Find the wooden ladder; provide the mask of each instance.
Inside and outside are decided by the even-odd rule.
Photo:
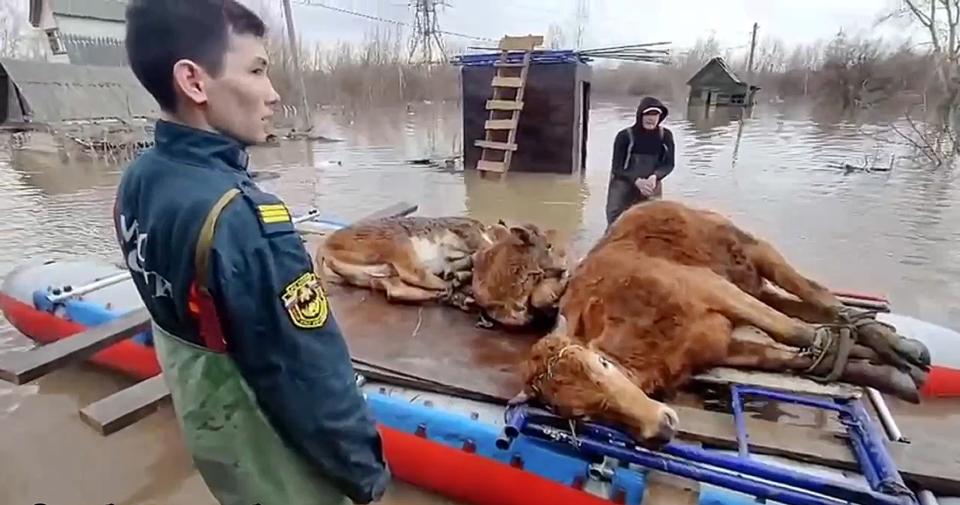
[[[531,52],[538,46],[542,45],[544,37],[529,35],[521,37],[504,36],[498,46],[501,51],[500,59],[494,64],[496,71],[491,83],[493,90],[491,99],[487,101],[486,108],[489,112],[488,119],[485,123],[485,139],[475,141],[475,145],[482,149],[481,156],[476,167],[484,177],[489,173],[503,174],[509,169],[513,154],[517,149],[516,137],[531,58]],[[510,63],[507,58],[512,51],[524,51],[522,63]],[[513,70],[519,70],[519,75],[509,75]]]

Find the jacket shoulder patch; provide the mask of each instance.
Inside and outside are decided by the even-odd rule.
[[[314,329],[322,327],[327,320],[329,309],[326,295],[315,273],[307,271],[283,288],[280,297],[284,307],[291,321],[296,327],[304,329]]]
[[[289,209],[277,196],[249,187],[243,187],[242,191],[245,199],[255,212],[263,236],[269,236],[286,233],[294,233],[295,229]]]

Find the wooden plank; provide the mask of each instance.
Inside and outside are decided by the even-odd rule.
[[[496,172],[500,173],[504,172],[504,164],[498,161],[484,160],[479,160],[477,165],[477,169],[484,171]]]
[[[492,87],[518,88],[523,87],[523,80],[519,77],[513,77],[495,76],[492,81]]]
[[[700,482],[659,471],[654,470],[647,473],[645,480],[644,491],[641,505],[696,505],[700,503]]]
[[[79,413],[82,420],[102,435],[109,435],[147,416],[155,411],[161,402],[169,398],[169,391],[162,374],[142,381],[137,384],[84,407]]]
[[[750,443],[751,452],[787,457],[809,463],[850,470],[859,469],[849,444],[835,433],[809,428],[792,426],[748,417],[745,421]],[[960,492],[960,449],[954,441],[940,441],[935,448],[924,444],[891,442],[887,443],[889,451],[904,479],[935,493],[954,495]],[[732,416],[688,407],[672,406],[680,418],[680,437],[716,447],[736,449],[736,432]]]
[[[417,211],[418,205],[408,203],[407,202],[402,201],[385,208],[372,213],[359,219],[357,222],[393,217],[404,217]]]
[[[509,111],[522,110],[523,106],[523,101],[506,100],[488,100],[486,103],[486,110],[504,110]]]
[[[502,38],[499,44],[499,49],[507,51],[527,51],[532,50],[538,46],[542,45],[544,41],[544,37],[542,36],[526,35],[528,36],[506,36]]]
[[[487,149],[492,149],[504,151],[517,151],[517,145],[503,142],[490,141],[484,140],[479,140],[475,142],[475,146]]]
[[[133,386],[115,393],[89,405],[80,410],[81,419],[100,433],[105,436],[124,428],[155,411],[158,404],[170,396],[162,374],[140,382]],[[387,217],[399,217],[411,214],[418,209],[417,205],[402,201],[363,217],[356,222]],[[77,337],[72,337],[63,341],[72,340]]]
[[[501,68],[520,68],[526,66],[524,63],[514,63],[498,61],[494,63],[494,67]]]
[[[517,122],[512,119],[502,119],[498,120],[487,120],[485,123],[485,129],[492,130],[506,130],[515,129],[517,126]]]
[[[794,393],[810,394],[849,399],[862,397],[862,388],[841,382],[828,383],[824,384],[805,377],[754,370],[739,369],[726,367],[715,367],[693,377],[696,382],[725,385],[736,384],[759,386],[764,388]]]
[[[0,355],[0,378],[18,385],[23,384],[45,375],[70,363],[81,361],[114,344],[131,337],[149,328],[150,324],[150,315],[145,307],[133,311],[113,321],[92,328],[76,335],[27,351]]]

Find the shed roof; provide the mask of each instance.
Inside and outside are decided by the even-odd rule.
[[[159,108],[155,101],[138,82],[129,67],[95,67],[69,64],[0,59],[0,66],[16,88],[23,109],[32,122],[50,123],[104,119],[120,119],[153,118],[159,115]]]
[[[721,57],[714,57],[709,61],[692,77],[687,82],[687,84],[692,86],[711,70],[716,67],[720,69],[722,73],[727,77],[735,84],[742,86],[747,86],[747,83],[741,80],[726,63]]]
[[[127,4],[127,0],[51,0],[52,8],[54,14],[59,15],[97,19],[112,21],[125,22],[125,11]]]

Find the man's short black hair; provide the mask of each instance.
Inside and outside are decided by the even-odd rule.
[[[126,10],[126,49],[131,68],[141,83],[165,111],[172,112],[176,110],[176,96],[173,79],[173,66],[179,59],[189,59],[196,62],[212,75],[217,76],[221,73],[230,33],[263,37],[266,30],[264,23],[257,15],[235,0],[132,0]]]

